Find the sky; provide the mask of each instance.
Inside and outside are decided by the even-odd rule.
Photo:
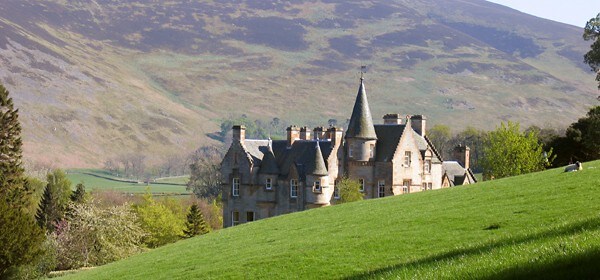
[[[520,11],[529,14],[539,17],[569,24],[581,27],[584,27],[587,21],[600,13],[600,0],[489,0],[488,1],[500,4]]]

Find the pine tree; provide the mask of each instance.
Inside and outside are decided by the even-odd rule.
[[[39,226],[48,230],[48,231],[53,232],[55,228],[55,223],[59,221],[63,218],[63,211],[58,203],[55,193],[53,192],[50,184],[48,184],[45,189],[38,210],[36,214],[36,219]]]
[[[20,136],[21,128],[18,118],[18,109],[14,109],[12,98],[8,97],[9,93],[0,83],[0,197],[4,198],[20,207],[24,205],[30,193],[28,186],[24,177],[24,170],[22,166],[22,141]]]
[[[73,203],[80,203],[84,202],[86,198],[86,194],[85,187],[83,184],[84,183],[79,183],[78,185],[77,183],[76,190],[71,194],[70,198]]]
[[[210,228],[204,219],[202,212],[198,208],[197,204],[193,204],[190,208],[189,212],[187,216],[186,229],[184,229],[184,233],[186,237],[192,237],[197,235],[201,235],[210,232]]]
[[[22,142],[20,137],[21,127],[18,118],[18,110],[14,109],[13,102],[4,86],[0,85],[0,245],[0,280],[9,277],[10,271],[18,266],[32,262],[42,252],[43,232],[36,226],[34,217],[27,213],[31,192],[25,179],[22,164]]]

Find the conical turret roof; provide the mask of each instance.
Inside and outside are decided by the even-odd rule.
[[[328,175],[328,173],[324,159],[319,145],[319,142],[317,140],[315,150],[314,163],[310,166],[308,171],[307,174],[317,175],[320,176],[324,176]]]
[[[279,169],[277,165],[276,159],[273,152],[271,145],[269,143],[267,151],[264,154],[261,164],[260,168],[259,173],[264,174],[279,174]]]
[[[357,96],[352,113],[346,135],[347,138],[354,138],[369,139],[376,140],[377,138],[366,94],[365,86],[361,77]]]

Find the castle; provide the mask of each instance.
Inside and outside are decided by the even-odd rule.
[[[388,114],[383,117],[383,124],[373,124],[364,83],[361,77],[357,96],[346,133],[334,126],[325,129],[319,126],[312,131],[306,127],[291,126],[287,128],[287,140],[260,140],[246,139],[244,126],[233,126],[233,141],[221,164],[224,227],[234,226],[243,223],[292,212],[335,204],[340,196],[336,183],[343,175],[358,181],[365,198],[375,198],[436,189],[477,182],[469,168],[469,147],[459,146],[454,150],[456,161],[443,161],[426,135],[426,117],[421,115],[403,117],[399,114]]]

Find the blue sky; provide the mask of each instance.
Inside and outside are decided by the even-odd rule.
[[[595,17],[600,11],[600,0],[487,0],[489,1],[513,8],[522,12],[540,17],[581,27],[584,27],[587,21],[591,18]]]

